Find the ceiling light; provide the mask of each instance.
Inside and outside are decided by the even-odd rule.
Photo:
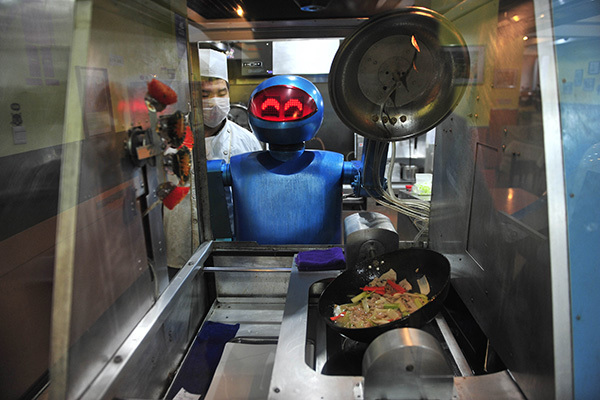
[[[238,6],[235,11],[239,17],[243,17],[244,13],[244,11],[242,7],[240,6],[242,5],[238,5]]]

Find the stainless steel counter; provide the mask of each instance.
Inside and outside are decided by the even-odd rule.
[[[325,329],[325,324],[316,310],[319,296],[326,286],[340,271],[300,272],[293,265],[293,254],[309,248],[292,248],[224,246],[208,243],[202,247],[175,278],[155,307],[144,319],[115,355],[113,360],[88,390],[84,398],[165,398],[165,386],[176,381],[183,367],[171,371],[166,359],[177,358],[184,365],[198,337],[198,331],[184,314],[189,310],[204,315],[199,330],[208,323],[240,324],[233,339],[226,343],[214,376],[203,398],[236,399],[364,399],[364,379],[359,366],[349,371],[337,371],[329,367],[336,355],[348,349],[344,338]],[[524,399],[508,370],[472,377],[472,370],[441,313],[422,330],[435,334],[455,375],[453,393],[453,399]],[[151,395],[143,397],[133,394],[141,385],[152,386]],[[187,348],[185,355],[172,356]]]
[[[239,323],[240,327],[235,342],[245,346],[232,346],[225,352],[213,381],[220,389],[221,398],[228,398],[222,389],[225,382],[234,382],[238,385],[247,385],[247,391],[236,388],[235,393],[249,393],[247,399],[353,399],[360,400],[364,398],[364,380],[362,376],[327,375],[322,372],[327,360],[328,346],[323,322],[315,330],[314,323],[319,324],[319,318],[313,321],[310,310],[312,298],[313,305],[328,281],[338,275],[340,271],[301,272],[293,267],[289,273],[289,284],[284,304],[280,298],[221,298],[212,308],[206,319],[214,322]],[[507,371],[486,375],[474,376],[443,317],[439,315],[432,323],[440,333],[455,372],[453,399],[503,398],[520,399],[524,398]],[[274,362],[266,366],[249,363],[244,372],[238,367],[231,369],[231,361],[243,358],[244,354],[253,354],[255,362]],[[253,352],[246,346],[272,344],[275,338],[277,345],[268,349],[263,347]],[[269,385],[265,385],[265,369],[272,373]],[[224,376],[229,371],[236,376]]]

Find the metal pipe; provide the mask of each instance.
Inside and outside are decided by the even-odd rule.
[[[261,272],[284,272],[289,273],[291,270],[291,268],[254,268],[232,267],[205,267],[204,270],[206,272]]]
[[[460,372],[463,377],[469,376],[473,376],[473,372],[470,367],[465,357],[449,327],[446,321],[443,317],[439,315],[434,318],[448,346],[448,348]]]

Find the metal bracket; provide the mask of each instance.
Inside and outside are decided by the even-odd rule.
[[[160,154],[161,150],[159,146],[155,144],[152,138],[152,131],[149,129],[144,130],[139,126],[130,129],[128,132],[128,138],[124,143],[126,152],[130,155],[131,159],[136,166],[140,167],[148,163],[153,166],[156,166],[155,156]]]

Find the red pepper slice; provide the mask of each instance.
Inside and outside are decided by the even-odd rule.
[[[391,280],[387,280],[387,282],[396,292],[401,293],[405,293],[406,291],[406,289],[399,285],[395,282]]]
[[[367,291],[374,292],[381,295],[385,294],[385,287],[383,286],[374,286],[368,287],[370,286],[366,286],[361,288],[363,291]]]
[[[333,316],[329,318],[333,321],[334,321],[344,316],[345,316],[345,312],[343,312],[341,313],[336,316]]]

